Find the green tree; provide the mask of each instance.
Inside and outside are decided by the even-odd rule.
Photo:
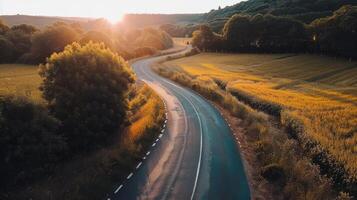
[[[219,50],[222,48],[223,42],[222,38],[218,35],[212,32],[212,30],[206,25],[202,25],[199,29],[193,33],[192,44],[193,46],[205,51],[206,50],[213,50],[211,51]]]
[[[0,35],[4,35],[9,29],[10,28],[6,25],[0,20]]]
[[[32,44],[31,39],[32,35],[38,30],[34,27],[29,25],[22,24],[22,25],[13,26],[5,35],[5,36],[8,40],[12,42],[14,48],[13,49],[13,61],[17,61],[20,57],[26,53],[29,53]]]
[[[6,63],[11,61],[13,57],[14,47],[11,41],[10,41],[6,38],[4,36],[0,35],[0,63]]]
[[[313,32],[313,36],[317,43],[319,50],[324,53],[345,56],[351,58],[357,58],[357,6],[343,6],[338,10],[334,12],[333,16],[328,17],[315,20],[311,23],[311,27]]]
[[[63,51],[64,47],[69,44],[78,40],[78,32],[69,25],[62,23],[55,23],[55,24],[45,29],[45,30],[34,35],[32,40],[31,56],[34,63],[44,62],[52,53],[57,52]]]
[[[223,29],[223,36],[225,40],[227,40],[228,47],[232,50],[244,50],[250,47],[251,44],[254,40],[254,36],[256,33],[252,30],[253,28],[251,21],[249,16],[239,14],[235,14],[237,15],[232,16],[226,23]]]
[[[43,96],[48,101],[49,111],[62,122],[61,130],[65,135],[72,149],[77,150],[82,150],[89,149],[99,144],[105,140],[107,136],[113,133],[126,120],[127,102],[127,92],[131,84],[134,80],[134,76],[130,69],[121,57],[111,51],[102,44],[89,42],[85,45],[81,46],[77,43],[67,46],[63,52],[55,53],[48,59],[46,64],[40,66],[40,74],[44,79],[40,89],[43,91]]]
[[[114,46],[113,43],[109,37],[104,33],[97,31],[92,31],[88,32],[81,38],[80,43],[81,44],[83,45],[91,41],[95,43],[104,43],[108,48],[113,49]]]
[[[5,186],[10,186],[15,185],[19,182],[25,181],[47,171],[50,166],[58,161],[67,149],[67,146],[63,138],[57,134],[59,122],[48,114],[47,110],[43,107],[35,104],[23,98],[16,97],[0,97],[0,128],[1,132],[0,137],[0,181],[1,189],[5,189]]]

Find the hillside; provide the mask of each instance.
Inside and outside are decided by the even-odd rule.
[[[195,23],[199,21],[203,16],[203,14],[128,14],[124,16],[123,22],[127,25],[137,28],[148,26],[153,26],[171,23],[172,24],[184,24]]]
[[[0,18],[3,22],[9,26],[24,24],[32,25],[40,29],[52,24],[56,22],[72,23],[76,22],[82,24],[80,25],[84,25],[93,20],[93,19],[88,18],[70,17],[60,17],[40,16],[20,15],[1,15]]]
[[[218,32],[221,30],[225,23],[229,18],[235,14],[240,13],[252,15],[260,13],[263,14],[270,14],[278,16],[288,16],[306,23],[310,23],[315,19],[332,15],[332,13],[343,5],[349,4],[352,5],[357,5],[357,1],[353,0],[247,0],[249,1],[244,1],[231,6],[227,6],[221,9],[214,9],[207,13],[202,16],[202,21],[210,24],[213,29]]]

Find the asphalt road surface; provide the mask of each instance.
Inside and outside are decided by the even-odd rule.
[[[135,61],[132,65],[137,77],[148,84],[163,98],[167,111],[167,122],[162,128],[162,133],[154,143],[133,172],[129,174],[124,182],[115,187],[111,199],[121,200],[142,199],[165,199],[186,200],[195,199],[212,200],[250,199],[250,192],[240,154],[228,124],[215,107],[198,94],[156,74],[152,71],[150,66],[167,56],[162,56]]]

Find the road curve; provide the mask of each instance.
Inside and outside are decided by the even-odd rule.
[[[250,199],[250,192],[239,152],[232,135],[229,126],[219,112],[208,102],[198,94],[171,81],[161,77],[152,71],[150,66],[167,56],[160,56],[136,61],[132,66],[139,80],[143,80],[153,88],[163,99],[167,108],[167,121],[162,129],[162,134],[155,142],[134,171],[128,175],[127,180],[117,186],[111,198],[127,200],[136,199],[175,199],[179,200],[200,199],[222,199],[226,200],[235,199]]]

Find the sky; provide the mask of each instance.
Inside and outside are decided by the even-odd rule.
[[[217,9],[219,6],[224,7],[228,5],[233,5],[241,0],[0,0],[0,15],[9,15],[18,14],[33,15],[56,16],[85,17],[101,18],[102,17],[112,21],[123,16],[125,13],[163,13],[167,14],[174,13],[202,13],[210,11],[212,9]]]

